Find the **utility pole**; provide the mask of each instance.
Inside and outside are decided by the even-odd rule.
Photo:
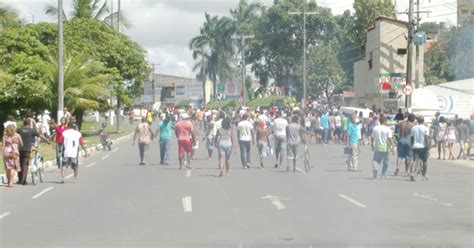
[[[407,58],[406,79],[406,84],[410,86],[414,86],[412,84],[412,45],[414,26],[413,20],[413,16],[414,0],[409,0],[408,21],[408,38],[407,43],[408,41],[407,52]],[[411,109],[411,95],[406,95],[405,98],[405,108],[409,109],[410,107]]]
[[[64,48],[63,25],[63,0],[58,0],[58,105],[57,118],[58,120],[63,117],[64,113],[63,114],[64,106],[64,76],[63,72],[64,68],[63,61],[64,54],[63,53]]]
[[[242,96],[241,94],[242,100],[242,106],[246,105],[248,99],[246,85],[246,68],[245,53],[246,39],[250,39],[255,37],[252,35],[241,35],[232,37],[234,39],[238,39],[241,43],[241,66],[242,66],[241,70],[242,80],[241,84],[242,90]]]
[[[156,102],[156,91],[155,74],[155,67],[160,65],[158,64],[153,63],[151,64],[152,66],[152,70],[153,68],[152,75],[152,79],[151,84],[152,82],[152,94],[153,98],[152,96],[153,106]]]
[[[117,124],[116,128],[116,132],[119,133],[122,131],[120,129],[121,115],[121,92],[118,92],[117,96],[117,100],[116,104],[117,104],[116,108]],[[117,23],[117,30],[120,34],[120,18],[121,4],[121,0],[118,0]]]
[[[303,12],[289,12],[290,15],[303,15],[303,90],[302,107],[306,107],[307,93],[307,79],[306,56],[307,52],[306,41],[306,17],[309,15],[315,15],[319,13],[317,12],[306,12],[306,10],[301,11]]]
[[[415,87],[418,88],[419,86],[419,64],[419,56],[420,50],[419,45],[416,45],[416,53],[415,72]],[[416,31],[417,33],[420,29],[420,0],[417,0],[417,4],[416,21]]]

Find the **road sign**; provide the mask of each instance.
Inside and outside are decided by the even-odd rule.
[[[403,90],[403,94],[408,96],[412,94],[413,93],[413,89],[412,86],[407,84],[407,85],[404,86]]]

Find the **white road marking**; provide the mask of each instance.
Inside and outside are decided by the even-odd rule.
[[[49,187],[37,194],[32,197],[32,199],[36,199],[47,192],[53,189],[54,187],[52,186],[50,187]]]
[[[297,167],[296,170],[297,171],[304,174],[308,174],[306,172],[301,169]]]
[[[107,159],[110,155],[111,154],[108,154],[104,156],[100,159],[104,160]]]
[[[182,198],[183,211],[186,212],[192,212],[192,201],[191,196],[187,196]]]
[[[10,213],[11,212],[6,212],[0,215],[0,220],[9,215]]]
[[[454,204],[447,202],[443,202],[431,195],[426,195],[415,192],[412,195],[415,197],[417,197],[430,200],[435,202],[439,202],[442,205],[448,207],[453,207],[454,205]]]
[[[286,207],[281,200],[289,200],[288,198],[284,198],[276,196],[268,195],[261,197],[261,199],[267,199],[271,200],[271,202],[277,209],[278,210],[282,210],[286,209]]]
[[[67,179],[68,179],[74,176],[74,174],[73,173],[68,175],[64,178]]]
[[[113,152],[116,152],[119,148],[115,148],[111,151]]]
[[[186,177],[191,177],[192,171],[193,170],[187,170],[186,173]]]
[[[363,204],[349,197],[342,194],[339,194],[337,195],[344,199],[358,206],[358,207],[365,208],[367,207]]]
[[[86,166],[88,168],[96,165],[96,162],[92,163]]]

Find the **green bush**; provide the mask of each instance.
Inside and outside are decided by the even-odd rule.
[[[208,103],[207,107],[213,109],[219,109],[217,108],[225,109],[234,108],[239,105],[236,100],[224,100],[222,101],[217,101]]]
[[[269,96],[271,97],[259,98],[255,99],[249,102],[248,102],[247,106],[253,109],[260,107],[267,108],[274,104],[275,105],[279,108],[290,107],[291,105],[296,103],[295,99],[290,97],[280,96]]]

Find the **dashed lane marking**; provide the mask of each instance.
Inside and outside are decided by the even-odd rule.
[[[10,212],[6,212],[0,215],[0,220],[4,218],[10,214]]]
[[[68,179],[74,176],[74,174],[73,173],[68,175],[64,178],[67,179]]]
[[[114,152],[118,151],[119,148],[115,148],[111,151]]]
[[[367,206],[349,197],[344,195],[345,194],[338,194],[338,196],[356,205],[361,208],[366,208]]]
[[[192,173],[192,170],[187,170],[186,173],[186,177],[191,177]]]
[[[192,200],[191,196],[187,196],[182,198],[183,211],[186,212],[192,212]]]
[[[96,165],[96,162],[95,162],[93,163],[92,163],[86,166],[86,168],[88,168]]]
[[[104,160],[107,159],[110,155],[111,154],[108,154],[104,156],[100,159]]]
[[[53,189],[54,187],[52,186],[50,187],[49,187],[37,194],[32,197],[32,199],[36,199],[47,192]]]

